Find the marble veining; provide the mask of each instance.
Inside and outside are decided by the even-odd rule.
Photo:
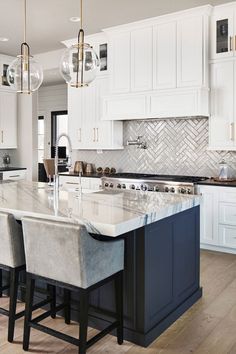
[[[73,192],[61,191],[55,196],[53,191],[47,184],[35,182],[21,181],[8,183],[0,182],[0,210],[12,213],[18,220],[25,216],[32,216],[85,224],[89,233],[102,234],[108,236],[115,237],[177,213],[199,205],[201,200],[201,196],[172,195],[174,194],[150,192],[124,191],[102,191],[83,194],[82,197]]]

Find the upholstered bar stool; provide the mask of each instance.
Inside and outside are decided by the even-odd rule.
[[[25,246],[27,275],[26,298],[26,312],[25,319],[23,349],[27,351],[29,349],[30,333],[31,327],[44,332],[78,346],[79,348],[79,354],[85,354],[87,349],[93,344],[113,330],[117,329],[117,336],[118,344],[123,344],[123,287],[124,251],[124,241],[120,240],[108,242],[98,241],[91,237],[84,226],[77,224],[72,224],[41,219],[31,218],[27,217],[22,219]],[[79,321],[80,325],[79,340],[38,323],[50,315],[50,310],[32,320],[32,300],[34,295],[35,279],[45,280],[47,283],[57,285],[69,291],[75,291],[79,293]],[[116,293],[116,310],[115,321],[105,329],[91,339],[87,341],[89,298],[89,292],[114,279],[115,283]],[[56,311],[64,309],[69,323],[70,315],[69,301],[64,301],[64,303],[56,307]]]
[[[22,226],[15,220],[13,215],[6,213],[0,212],[0,260],[1,278],[0,276],[1,283],[0,285],[1,293],[6,290],[9,290],[10,301],[9,304],[9,311],[3,308],[0,308],[0,314],[4,315],[9,317],[8,322],[8,341],[12,342],[14,338],[15,321],[25,315],[25,311],[23,311],[16,313],[17,298],[18,288],[20,284],[19,277],[21,271],[25,271],[25,256],[23,240]],[[46,292],[47,298],[34,305],[33,308],[36,309],[48,304],[50,304],[52,318],[56,316],[54,310],[56,302],[55,293],[55,287],[48,284],[48,289]],[[10,274],[10,283],[4,286],[2,283],[2,270],[8,271]]]
[[[45,159],[43,160],[44,166],[48,180],[49,180],[48,185],[53,185],[53,182],[52,181],[55,174],[55,160],[53,159]]]
[[[23,311],[17,314],[16,313],[17,294],[19,282],[19,275],[22,270],[25,270],[25,260],[22,229],[11,214],[0,212],[0,242],[1,246],[0,251],[0,265],[1,273],[0,277],[1,283],[1,296],[3,291],[9,289],[10,297],[9,311],[8,311],[0,307],[0,313],[9,317],[8,324],[8,341],[12,342],[14,336],[15,320],[25,315]],[[3,286],[2,281],[2,270],[10,271],[10,284]]]

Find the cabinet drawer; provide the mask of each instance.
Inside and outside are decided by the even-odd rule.
[[[221,225],[219,225],[219,237],[220,245],[227,247],[236,248],[236,227],[227,226]]]
[[[16,170],[14,171],[7,171],[2,173],[3,177],[3,180],[22,180],[26,178],[26,171],[24,170]]]
[[[74,190],[78,188],[79,181],[79,177],[63,176],[60,176],[60,185],[62,185],[63,189],[70,190]],[[81,178],[81,180],[82,188],[89,189],[90,189],[90,183],[88,179],[86,178]]]
[[[224,203],[221,202],[219,205],[219,222],[221,223],[233,225],[236,225],[236,204]]]
[[[111,96],[103,99],[103,115],[102,119],[107,120],[123,120],[127,119],[146,118],[147,113],[148,101],[148,97],[144,95],[127,95],[115,97]]]
[[[220,191],[219,189],[219,200],[220,202],[224,202],[235,203],[236,206],[236,188],[232,188],[226,187],[227,191]]]

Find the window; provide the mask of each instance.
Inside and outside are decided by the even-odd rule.
[[[59,135],[63,133],[68,134],[68,115],[67,111],[60,111],[56,112],[52,112],[51,115],[51,133],[52,131],[51,138],[51,142],[52,150],[51,157],[53,158],[55,153],[55,149],[56,141]],[[59,143],[59,147],[66,147],[66,153],[68,156],[68,142],[66,138],[62,138]]]

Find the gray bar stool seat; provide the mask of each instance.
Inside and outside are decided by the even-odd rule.
[[[0,212],[0,269],[0,273],[1,289],[0,294],[2,297],[2,292],[9,289],[10,297],[9,311],[8,311],[0,307],[0,314],[5,315],[9,317],[8,324],[8,341],[13,342],[15,324],[15,320],[25,315],[23,311],[17,314],[16,313],[17,294],[19,283],[19,275],[22,270],[25,270],[25,259],[22,228],[21,225],[19,225],[11,214]],[[2,281],[2,270],[10,271],[10,284],[3,286]]]
[[[88,348],[111,331],[117,328],[117,339],[119,344],[123,344],[123,286],[124,252],[124,241],[120,240],[108,242],[99,241],[90,236],[84,226],[78,224],[74,224],[27,217],[22,220],[25,247],[27,276],[26,297],[26,308],[23,349],[29,350],[30,330],[31,327],[42,331],[76,345],[79,347],[79,354],[85,354]],[[69,291],[75,291],[79,293],[79,315],[80,331],[79,340],[59,332],[38,323],[43,319],[50,315],[50,311],[32,320],[32,301],[34,294],[35,279],[45,280],[48,284],[55,284]],[[116,318],[114,322],[104,330],[88,341],[87,340],[89,297],[89,292],[114,279],[116,288]],[[69,295],[66,302],[56,307],[56,312],[65,308],[65,314],[69,323],[70,317],[70,310]]]
[[[8,322],[8,341],[12,342],[14,338],[15,321],[25,315],[25,311],[23,311],[16,313],[17,298],[19,285],[20,285],[20,272],[25,271],[26,268],[25,263],[25,257],[23,237],[22,226],[15,220],[14,216],[8,213],[0,212],[0,283],[0,295],[2,296],[2,292],[9,289],[10,302],[9,303],[9,311],[3,308],[0,308],[0,314],[4,315],[9,317]],[[53,313],[56,303],[55,290],[55,286],[47,285],[48,290],[46,291],[47,299],[36,304],[32,307],[35,309],[39,308],[44,305],[49,304],[52,312],[52,317],[55,317],[55,313]],[[3,286],[2,280],[2,270],[10,272],[10,280],[9,284]],[[23,288],[25,284],[21,283]]]

